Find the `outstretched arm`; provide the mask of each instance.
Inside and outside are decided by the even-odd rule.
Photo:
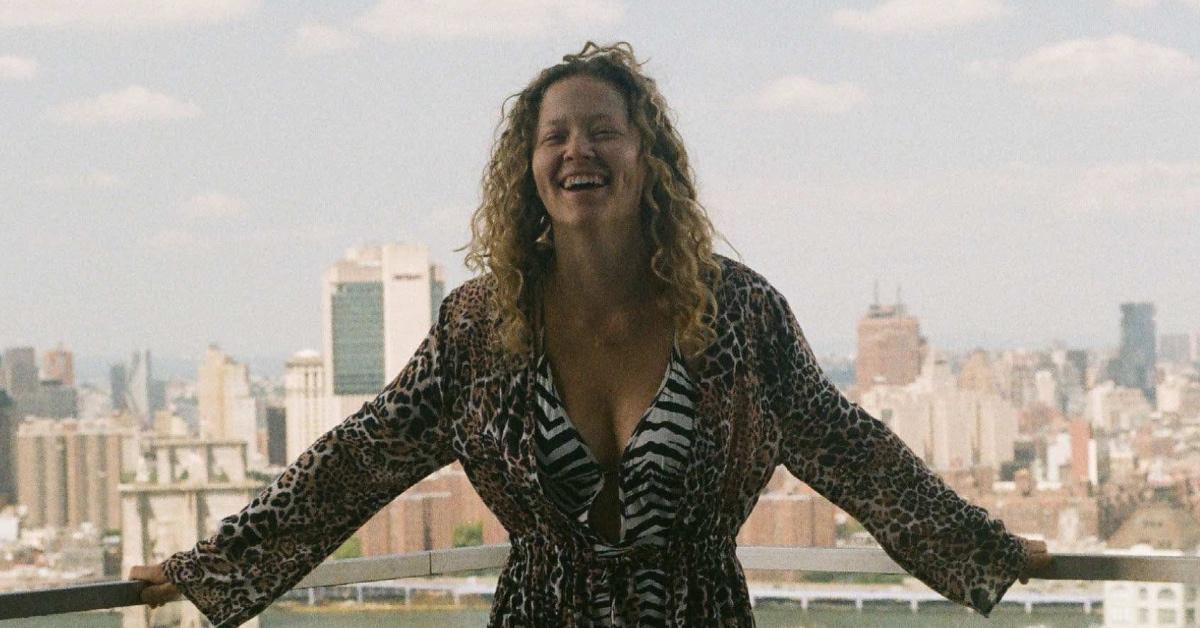
[[[765,291],[766,337],[773,359],[769,365],[778,377],[775,413],[782,419],[782,461],[791,472],[862,523],[899,565],[946,597],[987,615],[1017,577],[1027,578],[1031,554],[1039,554],[1035,569],[1047,559],[1044,546],[1028,546],[1025,540],[1006,532],[1003,523],[989,518],[986,511],[963,500],[923,463],[890,429],[844,397],[822,373],[800,327],[782,295],[772,288]]]
[[[290,589],[375,513],[410,486],[454,459],[448,407],[446,304],[441,317],[400,374],[374,399],[318,440],[240,512],[223,519],[216,534],[187,551],[179,552],[162,563],[162,573],[217,626],[236,625],[258,614],[280,595]]]

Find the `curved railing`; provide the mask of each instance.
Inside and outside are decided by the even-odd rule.
[[[299,583],[296,588],[332,586],[416,577],[446,575],[501,566],[509,552],[507,544],[420,552],[376,557],[338,560],[323,563]],[[1042,578],[1049,580],[1170,582],[1200,585],[1200,557],[1115,555],[1111,554],[1055,554],[1053,567]],[[66,587],[0,594],[0,620],[141,605],[139,595],[144,584],[134,581],[117,581]],[[738,557],[745,569],[884,574],[906,573],[881,550],[750,546],[738,547]]]

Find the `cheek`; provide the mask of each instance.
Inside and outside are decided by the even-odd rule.
[[[531,163],[531,168],[535,184],[539,194],[543,194],[549,191],[549,186],[551,175],[549,169],[549,165],[546,161],[535,156]]]

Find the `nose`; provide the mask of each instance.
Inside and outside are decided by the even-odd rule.
[[[595,157],[594,144],[586,134],[576,133],[571,136],[567,143],[564,159],[585,159]]]

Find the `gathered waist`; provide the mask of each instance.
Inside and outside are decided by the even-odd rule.
[[[582,539],[565,542],[558,542],[539,535],[523,535],[510,537],[512,551],[524,554],[546,554],[557,555],[572,562],[602,565],[608,563],[661,563],[668,560],[673,562],[700,555],[716,558],[725,554],[734,554],[736,550],[736,540],[733,536],[715,534],[713,535],[670,540],[664,544],[597,545]]]

